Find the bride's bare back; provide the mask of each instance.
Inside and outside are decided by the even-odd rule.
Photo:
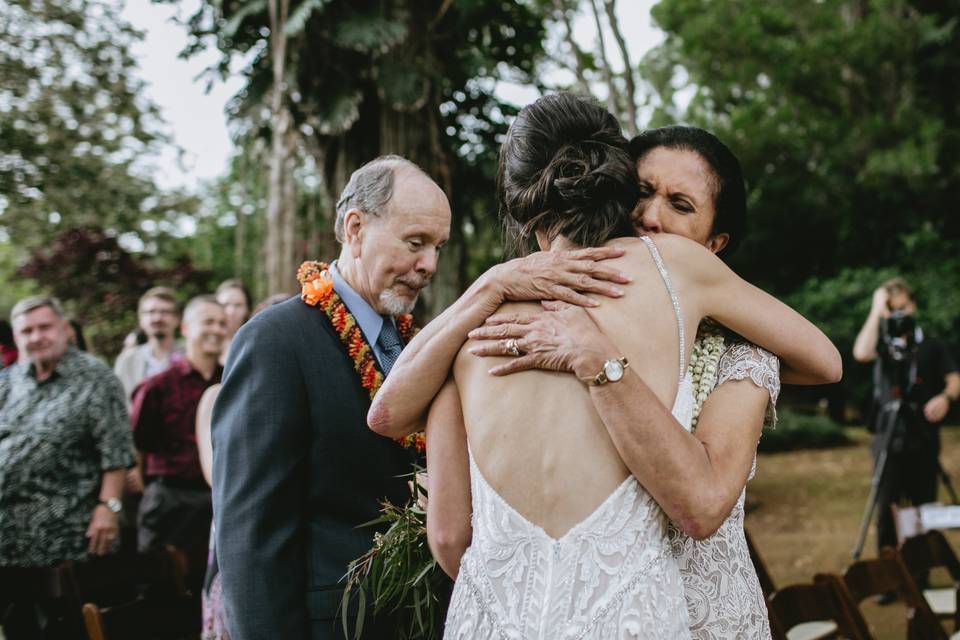
[[[459,390],[470,448],[480,472],[497,493],[527,520],[543,528],[548,535],[557,539],[596,510],[630,474],[591,403],[589,387],[568,373],[527,371],[500,378],[487,373],[498,361],[469,354],[472,341],[465,343],[455,363],[454,374]],[[600,328],[621,350],[608,357],[626,356],[631,365],[665,406],[672,408],[678,388],[680,359],[678,322],[668,291],[652,256],[642,240],[622,237],[607,244],[624,247],[627,254],[613,262],[614,267],[635,277],[622,298],[604,301],[599,307],[587,310]],[[693,336],[701,317],[696,303],[684,307],[685,297],[695,297],[682,274],[674,280],[687,336]],[[500,311],[540,311],[539,304],[506,304]]]

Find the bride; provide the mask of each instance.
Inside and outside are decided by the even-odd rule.
[[[615,119],[596,104],[563,93],[542,98],[519,113],[501,150],[499,189],[502,213],[522,238],[534,236],[542,249],[552,251],[613,244],[625,250],[614,266],[634,277],[624,296],[589,310],[591,318],[619,349],[612,353],[593,353],[584,348],[574,366],[577,377],[536,370],[504,378],[489,376],[486,362],[468,355],[473,343],[465,344],[455,364],[452,377],[435,400],[429,415],[427,435],[431,490],[428,520],[431,546],[444,546],[437,533],[449,534],[452,522],[472,531],[472,541],[458,564],[442,553],[436,554],[444,569],[457,580],[448,615],[445,638],[688,638],[689,628],[677,566],[670,553],[664,513],[629,472],[591,403],[591,394],[603,394],[625,376],[639,376],[682,426],[689,429],[693,406],[690,376],[685,366],[697,325],[706,314],[774,352],[795,355],[799,347],[827,340],[813,326],[781,303],[739,279],[704,247],[678,236],[634,239],[630,215],[638,196],[634,167]],[[531,304],[505,304],[503,311],[525,311]]]

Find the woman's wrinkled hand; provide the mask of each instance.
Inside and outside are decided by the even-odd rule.
[[[492,356],[513,356],[511,360],[490,370],[491,374],[500,376],[533,369],[578,373],[578,368],[585,364],[585,355],[592,353],[599,353],[611,350],[608,340],[587,312],[579,306],[557,302],[544,302],[544,312],[535,313],[523,312],[497,314],[488,318],[484,325],[470,332],[469,337],[480,342],[469,349],[470,353],[479,357]]]
[[[603,261],[623,256],[624,249],[616,247],[600,247],[570,251],[538,252],[493,267],[488,273],[500,293],[501,301],[528,301],[555,300],[586,307],[597,306],[597,302],[585,294],[595,294],[613,298],[622,297],[623,291],[618,285],[627,284],[632,281],[631,277],[614,268],[604,265]]]

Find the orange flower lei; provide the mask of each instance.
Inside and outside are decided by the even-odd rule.
[[[356,320],[333,289],[333,279],[327,264],[316,261],[305,261],[299,268],[297,278],[301,285],[301,298],[305,304],[319,307],[326,314],[353,361],[355,369],[360,377],[361,386],[367,390],[372,401],[384,381],[384,377],[375,358],[373,350],[366,340]],[[404,344],[408,343],[416,333],[411,314],[396,316],[397,327]],[[422,431],[396,440],[401,446],[421,452],[425,451],[425,439]]]

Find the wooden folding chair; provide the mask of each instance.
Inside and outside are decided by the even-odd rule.
[[[878,558],[857,561],[848,567],[843,576],[843,581],[853,600],[858,606],[869,597],[895,593],[907,608],[907,634],[909,640],[947,640],[948,636],[942,626],[913,580],[899,553],[894,548],[886,547],[881,550]]]
[[[72,564],[70,574],[78,603],[94,603],[102,607],[130,602],[144,596],[175,597],[186,595],[184,568],[173,548],[138,554],[130,556],[110,555]]]
[[[32,620],[34,607],[39,605],[47,619],[45,633],[57,636],[76,637],[83,632],[83,622],[80,612],[80,604],[76,601],[71,572],[71,563],[65,563],[57,566],[47,567],[0,567],[0,613],[9,613],[12,617],[0,623],[26,627],[21,633],[31,634],[38,632]]]
[[[785,630],[778,634],[777,629],[782,628],[782,623],[778,620],[775,612],[770,605],[769,598],[776,590],[775,584],[767,567],[756,547],[748,531],[744,529],[745,537],[751,559],[763,594],[766,601],[769,619],[775,637],[787,637],[791,640],[826,640],[832,637],[836,637],[837,625],[832,621],[827,619],[803,621],[792,628],[788,635]]]
[[[948,572],[953,582],[952,587],[940,588],[923,588],[923,595],[931,609],[938,618],[953,620],[953,631],[960,631],[960,617],[957,610],[958,593],[960,595],[960,561],[943,533],[938,530],[931,530],[905,540],[900,550],[903,560],[918,586],[924,585],[931,570],[941,567]]]
[[[7,606],[31,607],[39,604],[48,618],[52,634],[70,638],[83,637],[85,625],[82,610],[84,603],[94,603],[101,607],[130,602],[146,595],[171,598],[185,596],[184,577],[173,552],[165,550],[131,556],[112,555],[83,561],[67,562],[54,567],[0,568],[0,604]]]
[[[813,583],[789,585],[774,592],[768,600],[771,611],[771,625],[774,637],[778,640],[797,640],[815,638],[844,638],[850,640],[872,640],[866,625],[842,584],[840,577],[830,574],[822,574],[815,577]]]
[[[87,632],[87,637],[91,640],[196,640],[200,634],[200,605],[198,597],[185,596],[176,598],[146,598],[110,607],[102,608],[89,602],[83,606],[83,616]]]

